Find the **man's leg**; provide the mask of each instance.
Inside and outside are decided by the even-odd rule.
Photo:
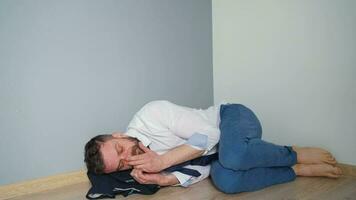
[[[219,190],[225,193],[236,193],[249,191],[253,191],[267,187],[273,185],[287,182],[292,181],[296,178],[296,175],[291,167],[272,167],[254,168],[247,170],[233,170],[224,168],[219,161],[213,161],[211,169],[211,177],[214,184]]]
[[[211,168],[211,177],[214,184],[219,190],[225,193],[235,193],[258,190],[272,185],[293,181],[297,176],[307,176],[311,177],[316,176],[322,177],[337,178],[341,176],[342,172],[340,168],[335,166],[324,163],[325,164],[297,164],[292,167],[270,167],[254,168],[247,170],[233,170],[224,168],[219,161],[213,161]]]
[[[247,170],[251,168],[262,167],[277,167],[292,166],[297,163],[297,159],[296,152],[290,147],[277,145],[261,140],[262,128],[258,119],[254,113],[248,108],[240,104],[229,104],[225,105],[222,105],[220,111],[220,129],[221,133],[219,145],[219,158],[220,162],[225,168],[237,170]]]

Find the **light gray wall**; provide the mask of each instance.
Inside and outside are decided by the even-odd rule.
[[[203,108],[213,104],[211,9],[211,0],[107,0],[103,1],[71,0],[60,1],[30,0],[0,0],[0,181],[0,185],[65,172],[78,170],[84,167],[83,158],[83,149],[85,142],[98,133],[109,133],[116,130],[124,130],[131,117],[143,104],[151,100],[164,99],[184,105]]]
[[[356,77],[356,0],[297,0],[293,1],[277,0],[267,1],[213,0],[213,40],[214,90],[215,102],[220,102],[223,98],[227,101],[243,103],[255,110],[262,122],[264,129],[264,138],[273,142],[283,144],[297,144],[303,146],[320,146],[332,151],[340,162],[356,165]]]

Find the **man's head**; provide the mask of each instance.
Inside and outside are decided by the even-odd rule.
[[[85,146],[85,160],[84,160],[89,171],[99,174],[105,173],[109,173],[117,171],[124,170],[132,168],[132,166],[128,165],[127,160],[128,156],[144,153],[139,147],[137,139],[127,136],[123,134],[115,134],[111,135],[107,134],[108,135],[99,135],[91,139]]]

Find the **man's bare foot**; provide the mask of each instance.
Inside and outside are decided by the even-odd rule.
[[[325,150],[320,148],[310,147],[300,147],[292,146],[293,150],[297,153],[297,163],[302,164],[320,164],[327,163],[325,164],[335,165],[337,162],[331,153]]]
[[[317,176],[333,178],[339,178],[342,174],[342,170],[338,167],[327,164],[297,164],[292,167],[297,176]]]

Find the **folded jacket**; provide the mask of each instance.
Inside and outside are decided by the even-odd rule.
[[[92,199],[115,198],[116,195],[122,195],[125,197],[132,194],[141,194],[148,195],[156,193],[160,188],[160,186],[155,184],[141,184],[136,181],[130,174],[132,170],[119,171],[107,174],[96,174],[88,171],[87,174],[92,186],[86,194],[86,198]],[[173,166],[164,170],[164,171],[169,172],[178,171],[182,173],[196,177],[202,175],[196,170],[183,167],[189,165],[199,165],[204,166],[210,164],[213,160],[217,159],[217,153],[210,155],[204,156]]]
[[[91,172],[87,172],[87,175],[92,185],[87,194],[85,198],[92,199],[113,198],[117,195],[121,195],[126,196],[137,193],[142,194],[147,194],[145,195],[153,194],[159,190],[160,186],[152,184],[141,184],[134,180],[130,174],[132,170],[127,170],[123,171],[114,172],[109,174],[103,174],[99,175]]]

